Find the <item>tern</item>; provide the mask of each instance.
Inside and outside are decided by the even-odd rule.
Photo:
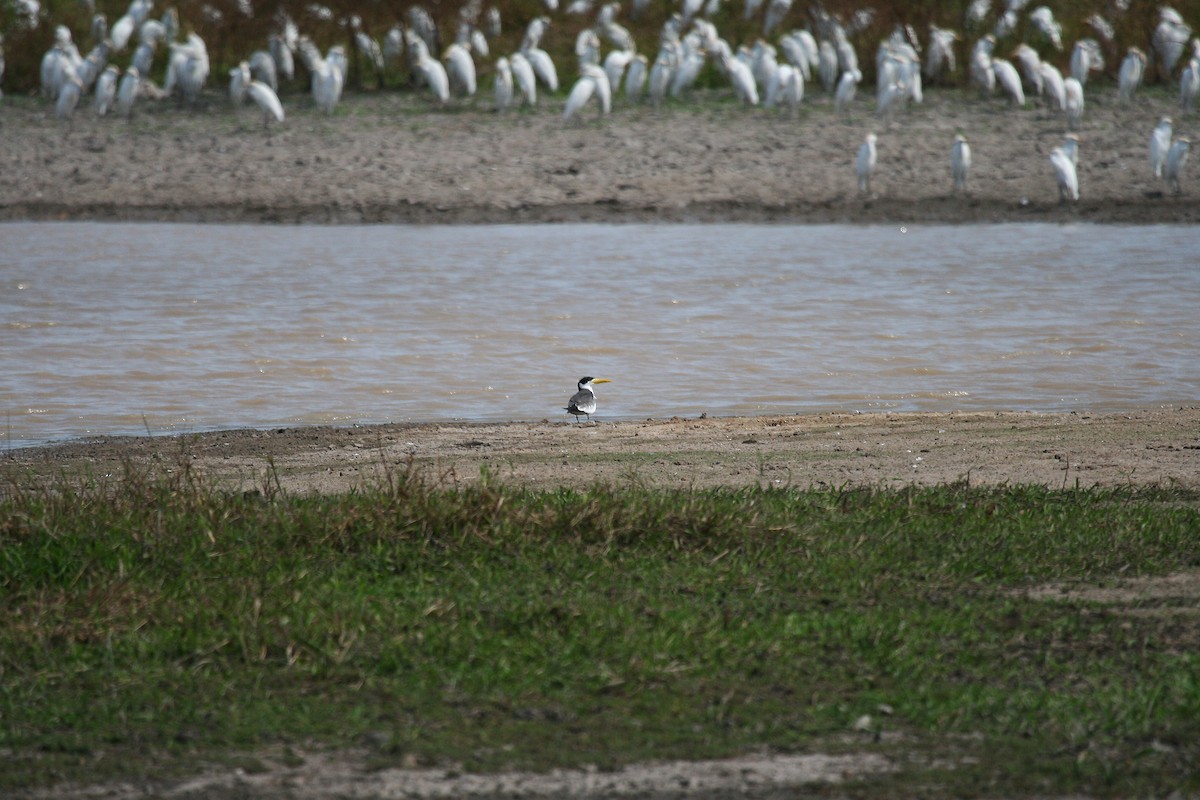
[[[589,376],[579,380],[577,385],[578,391],[571,397],[565,410],[575,416],[577,422],[580,415],[586,415],[590,422],[590,415],[596,411],[597,405],[595,392],[593,388],[595,384],[613,382],[609,379],[595,378]]]

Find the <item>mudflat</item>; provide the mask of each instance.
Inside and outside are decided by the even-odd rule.
[[[223,431],[166,437],[105,438],[10,451],[3,460],[18,480],[76,475],[120,477],[127,468],[156,475],[186,467],[228,489],[330,493],[377,486],[408,473],[449,488],[488,479],[534,488],[641,485],[665,488],[813,487],[935,485],[961,481],[976,485],[1043,485],[1053,488],[1158,485],[1200,489],[1200,406],[1106,414],[1070,413],[918,413],[822,414],[778,417],[662,419],[589,423],[543,420],[538,422],[393,424],[344,428],[322,427]]]
[[[214,86],[193,109],[168,101],[139,101],[131,120],[98,116],[82,105],[69,124],[55,118],[51,104],[36,98],[6,96],[0,108],[1,220],[27,219],[317,223],[725,222],[848,223],[965,223],[1033,221],[1153,224],[1200,222],[1200,193],[1187,173],[1179,196],[1153,175],[1147,157],[1150,134],[1160,117],[1177,112],[1174,92],[1151,86],[1127,104],[1118,103],[1115,87],[1090,84],[1079,144],[1080,202],[1061,204],[1049,155],[1068,131],[1064,115],[1033,100],[1022,110],[968,89],[934,88],[891,120],[880,119],[865,84],[847,114],[834,113],[830,98],[811,85],[799,114],[737,105],[727,89],[702,91],[658,109],[617,98],[611,114],[600,119],[591,111],[564,123],[562,96],[544,97],[537,107],[496,114],[486,77],[477,98],[437,108],[421,95],[395,91],[347,94],[333,116],[322,115],[298,87],[282,93],[287,120],[266,130],[256,107],[233,108],[222,91]],[[869,197],[858,193],[853,160],[867,132],[878,134],[878,164]],[[953,195],[949,159],[955,133],[966,134],[974,155],[966,195]],[[1192,123],[1182,119],[1174,132],[1184,136]]]

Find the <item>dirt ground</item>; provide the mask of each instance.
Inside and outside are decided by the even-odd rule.
[[[75,474],[120,477],[127,465],[157,473],[189,467],[219,485],[233,490],[280,489],[293,493],[332,492],[374,486],[414,468],[425,480],[449,487],[474,483],[484,474],[508,484],[535,488],[639,485],[674,488],[775,486],[812,487],[933,485],[959,481],[980,485],[1042,484],[1050,487],[1156,485],[1200,488],[1200,406],[1114,414],[940,413],[813,415],[779,417],[670,419],[587,423],[572,422],[392,424],[347,428],[316,427],[259,431],[237,430],[168,437],[107,438],[11,451],[0,461],[3,470],[21,481]]]
[[[798,118],[770,109],[739,107],[725,90],[708,90],[658,111],[617,98],[611,116],[562,122],[562,95],[544,98],[538,107],[500,115],[492,109],[489,78],[483,77],[478,98],[435,109],[419,94],[391,91],[347,95],[334,117],[319,115],[298,87],[282,93],[287,120],[266,132],[255,109],[233,110],[217,86],[191,111],[172,101],[140,101],[131,121],[97,115],[82,106],[69,125],[56,119],[48,102],[9,95],[0,102],[0,219],[61,219],[316,223],[440,223],[715,221],[774,222],[921,222],[1076,221],[1139,223],[1200,223],[1200,195],[1193,174],[1185,174],[1182,196],[1172,196],[1150,171],[1147,154],[1150,132],[1163,113],[1176,116],[1175,134],[1200,137],[1194,115],[1180,119],[1174,91],[1147,88],[1129,105],[1119,105],[1112,86],[1090,83],[1079,151],[1081,202],[1061,206],[1048,155],[1066,133],[1064,116],[1031,104],[1014,110],[1002,99],[956,89],[928,89],[923,102],[886,123],[875,115],[870,86],[863,86],[849,114],[835,115],[829,97],[811,85]],[[852,162],[866,132],[878,132],[878,164],[870,199],[858,195]],[[955,132],[965,133],[973,148],[967,197],[952,197],[948,155]]]

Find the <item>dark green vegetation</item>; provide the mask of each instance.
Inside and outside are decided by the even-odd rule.
[[[181,0],[156,3],[151,15],[157,19],[168,6],[177,9],[183,34],[194,30],[206,41],[212,63],[208,91],[223,94],[228,84],[228,69],[266,46],[268,34],[280,31],[280,20],[285,14],[324,51],[339,43],[352,55],[357,51],[346,21],[352,16],[360,17],[363,30],[379,41],[394,24],[408,24],[409,6],[422,5],[439,25],[443,47],[454,40],[461,9],[470,5],[469,0],[434,0],[385,3],[378,0],[327,0],[321,4],[288,0],[253,0],[244,4],[253,10],[248,16],[235,0]],[[873,55],[877,44],[899,24],[909,24],[925,42],[930,22],[964,32],[958,46],[959,71],[949,80],[967,85],[966,56],[974,42],[992,29],[1004,3],[993,2],[991,12],[978,31],[964,30],[968,0],[918,0],[914,2],[872,2],[868,0],[826,0],[820,3],[796,2],[771,38],[776,39],[781,31],[813,26],[812,11],[821,8],[847,22],[855,20],[849,37],[857,49],[867,83],[874,82]],[[68,25],[83,56],[94,46],[90,37],[92,4],[69,0],[41,0],[37,26],[31,28],[20,13],[17,0],[0,0],[0,27],[7,64],[2,87],[11,94],[37,90],[40,59],[53,42],[55,25]],[[1098,0],[1056,0],[1050,4],[1061,27],[1066,52],[1058,52],[1028,32],[1024,14],[1012,35],[998,43],[997,55],[1028,39],[1048,59],[1065,68],[1073,41],[1097,35],[1085,20],[1094,12],[1104,15],[1115,29],[1114,43],[1106,49],[1106,72],[1114,77],[1127,47],[1136,45],[1149,53],[1151,35],[1158,20],[1160,0],[1131,0],[1128,10],[1113,17],[1112,4]],[[490,58],[476,58],[480,77],[488,76],[495,57],[516,51],[526,26],[533,18],[547,14],[554,21],[542,46],[554,57],[564,78],[575,76],[574,42],[579,30],[594,23],[595,12],[576,16],[564,12],[571,0],[561,0],[557,11],[549,13],[543,0],[484,0],[479,8],[497,7],[502,15],[502,34],[491,42]],[[676,0],[652,0],[641,18],[631,19],[632,4],[625,2],[619,20],[632,33],[641,50],[653,60],[663,22],[681,6]],[[744,2],[725,0],[711,20],[731,45],[751,44],[761,36],[765,3],[751,20],[744,20]],[[110,29],[129,6],[128,0],[95,0],[95,11],[106,13]],[[352,61],[348,88],[377,88],[376,78]],[[384,76],[384,86],[393,90],[408,86],[405,70],[397,69]],[[1194,26],[1197,21],[1197,0],[1171,2]],[[283,91],[306,92],[309,81],[298,63],[296,80]],[[167,58],[159,52],[151,78],[161,84]],[[129,63],[132,47],[112,59],[122,68]],[[1152,57],[1146,82],[1159,81]],[[712,68],[700,85],[718,81]],[[854,15],[866,8],[873,12],[868,20]],[[332,13],[326,16],[314,12],[321,5]]]
[[[272,747],[369,746],[380,764],[452,764],[472,771],[728,755],[765,747],[777,752],[872,751],[894,758],[900,775],[850,786],[851,793],[947,795],[1042,793],[1145,794],[1200,790],[1200,620],[1194,598],[1150,596],[1116,605],[1078,599],[1040,600],[1025,590],[1057,583],[1110,585],[1118,579],[1193,572],[1200,563],[1200,496],[1175,489],[1056,491],[1040,488],[853,490],[650,491],[638,486],[532,493],[485,481],[479,488],[447,490],[400,472],[373,492],[295,498],[271,489],[235,494],[207,484],[181,461],[172,478],[63,479],[50,488],[29,488],[26,476],[8,474],[0,493],[0,791],[53,780],[167,776]]]

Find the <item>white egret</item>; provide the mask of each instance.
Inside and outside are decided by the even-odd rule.
[[[264,128],[269,127],[272,118],[277,122],[283,122],[285,118],[284,110],[276,93],[269,85],[253,79],[247,87],[247,94],[259,107],[264,113]]]
[[[245,101],[247,88],[252,79],[248,63],[249,62],[243,61],[238,65],[230,70],[230,86],[229,90],[231,102],[236,106],[240,106]]]
[[[1100,46],[1094,39],[1083,39],[1076,42],[1072,52],[1069,65],[1071,76],[1077,80],[1081,85],[1085,85],[1091,72],[1103,70],[1105,64]]]
[[[902,110],[909,95],[909,88],[901,81],[896,81],[886,86],[877,98],[877,107],[876,111],[879,116],[889,121],[893,119],[896,112]]]
[[[931,23],[930,28],[930,41],[926,52],[925,73],[926,78],[932,80],[940,76],[944,70],[951,73],[956,72],[956,65],[954,49],[954,43],[959,37],[955,31],[941,28]]]
[[[987,94],[992,94],[995,89],[995,74],[992,68],[992,53],[995,42],[994,37],[989,34],[977,42],[972,52],[970,66],[970,73],[972,82]]]
[[[524,53],[537,77],[551,92],[558,91],[559,83],[556,67],[550,55],[544,50],[534,47],[522,49]]]
[[[763,36],[769,36],[772,32],[781,22],[791,8],[794,0],[770,0],[764,17],[763,32]]]
[[[572,116],[582,109],[592,97],[596,96],[600,105],[600,114],[605,114],[609,112],[611,105],[611,93],[606,76],[603,70],[595,65],[584,65],[580,76],[573,86],[568,96],[563,115],[564,121],[570,120]],[[608,100],[606,107],[606,96]]]
[[[129,118],[140,87],[140,76],[135,68],[129,67],[126,71],[119,84],[116,99],[116,110],[122,117]]]
[[[649,69],[648,60],[645,55],[639,54],[632,59],[627,70],[625,78],[625,90],[627,100],[632,103],[638,102],[645,88]]]
[[[449,102],[450,96],[449,77],[443,64],[423,52],[417,64],[417,69],[428,87],[439,103],[444,104]]]
[[[1055,172],[1059,193],[1060,202],[1064,202],[1068,199],[1078,202],[1079,196],[1079,187],[1077,173],[1075,165],[1062,147],[1055,147],[1050,153],[1050,161]]]
[[[607,55],[604,60],[604,69],[607,75],[612,92],[618,92],[627,67],[631,64],[636,54],[629,50],[614,50]]]
[[[520,45],[521,50],[526,50],[539,47],[542,38],[546,32],[550,24],[550,18],[546,16],[540,16],[531,20],[526,29],[524,36]]]
[[[1187,66],[1182,70],[1180,80],[1180,102],[1184,111],[1190,111],[1200,95],[1200,56],[1190,59]]]
[[[1064,78],[1061,73],[1053,64],[1044,61],[1040,63],[1039,72],[1043,82],[1044,92],[1058,110],[1066,110],[1066,95]]]
[[[1081,123],[1085,103],[1083,87],[1074,77],[1064,78],[1063,86],[1064,90],[1064,109],[1067,119],[1069,129],[1076,130]]]
[[[595,64],[599,63],[601,42],[594,30],[590,28],[584,28],[576,38],[575,51],[577,58],[577,63],[581,66],[588,63]]]
[[[665,98],[673,81],[673,75],[676,64],[676,52],[675,45],[669,43],[663,46],[650,70],[648,78],[648,93],[654,108],[658,109]]]
[[[573,415],[577,423],[579,415],[586,416],[590,422],[590,415],[595,413],[597,408],[597,400],[594,388],[596,384],[613,382],[611,380],[588,376],[580,379],[577,384],[577,392],[568,400],[568,405],[564,410]]]
[[[832,43],[827,40],[822,40],[818,46],[818,63],[817,67],[818,75],[823,87],[826,92],[833,92],[839,75],[838,66],[837,53]]]
[[[760,102],[756,83],[750,68],[745,62],[724,54],[722,62],[735,94],[742,103],[749,105],[756,105]]]
[[[113,47],[114,51],[119,52],[123,51],[126,47],[135,29],[135,21],[129,14],[125,14],[114,23],[110,30],[110,38],[113,43]]]
[[[461,96],[472,97],[476,92],[477,82],[475,65],[469,50],[465,47],[456,43],[450,45],[443,55],[448,80],[452,89]]]
[[[1012,105],[1023,107],[1025,103],[1025,98],[1020,76],[1012,63],[1004,59],[997,58],[992,60],[992,66],[997,82],[1009,97]]]
[[[1037,31],[1059,51],[1063,50],[1062,33],[1061,24],[1056,21],[1050,8],[1046,6],[1040,6],[1029,13],[1028,20],[1033,30]]]
[[[1163,7],[1160,11],[1160,21],[1152,36],[1152,45],[1159,58],[1159,63],[1163,76],[1171,75],[1192,33],[1191,29],[1174,9]]]
[[[142,42],[136,48],[131,60],[131,64],[138,69],[141,74],[146,75],[150,74],[152,69],[155,47],[152,43]]]
[[[1043,95],[1044,82],[1041,70],[1042,63],[1039,54],[1029,45],[1022,43],[1013,51],[1013,57],[1020,66],[1020,70],[1026,85],[1038,96]]]
[[[119,70],[115,65],[109,65],[98,77],[95,88],[95,108],[98,115],[103,116],[113,107],[116,98]]]
[[[512,106],[514,95],[514,84],[512,70],[508,59],[502,56],[495,62],[494,93],[497,110],[502,113]]]
[[[268,49],[275,63],[277,79],[291,80],[294,76],[294,59],[292,51],[283,38],[277,34],[270,34],[268,38]]]
[[[76,75],[72,73],[66,77],[60,90],[56,104],[55,112],[57,117],[64,120],[71,120],[80,99],[83,89],[82,83]]]
[[[527,103],[532,106],[536,105],[537,97],[536,78],[531,65],[523,54],[518,52],[511,55],[509,60],[516,86],[519,90]]]
[[[966,182],[971,163],[971,149],[965,137],[961,134],[956,134],[951,151],[951,170],[955,192],[966,192]]]
[[[1149,155],[1150,165],[1155,178],[1162,178],[1163,170],[1171,144],[1173,129],[1173,123],[1170,117],[1163,116],[1155,127],[1150,138],[1149,149]]]
[[[797,116],[804,93],[804,78],[800,69],[789,64],[780,65],[776,73],[774,101],[791,112],[793,116]]]
[[[1138,47],[1130,47],[1120,67],[1118,77],[1118,97],[1123,102],[1129,102],[1137,88],[1141,85],[1147,61],[1145,54]]]
[[[877,155],[876,150],[877,136],[873,133],[867,133],[858,151],[855,166],[859,192],[869,195],[870,191],[870,181],[876,166]]]
[[[1172,144],[1167,156],[1163,177],[1174,194],[1182,194],[1181,183],[1182,172],[1187,160],[1190,149],[1190,139],[1183,137],[1178,137]]]
[[[318,56],[316,61],[311,64],[311,91],[315,105],[319,110],[328,115],[332,115],[340,99],[344,81],[340,66]]]
[[[252,53],[247,63],[253,80],[256,80],[267,85],[274,91],[278,91],[278,76],[275,58],[268,51],[259,50]]]
[[[858,83],[862,80],[862,73],[857,70],[853,72],[844,72],[839,79],[835,94],[835,111],[842,112],[846,110],[855,97]]]

